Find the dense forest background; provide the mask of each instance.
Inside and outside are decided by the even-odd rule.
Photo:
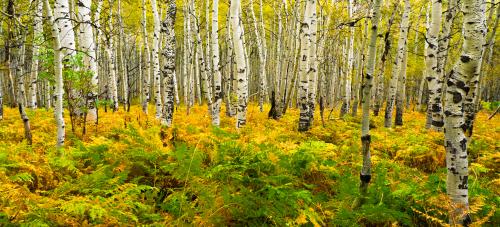
[[[495,226],[500,225],[499,200],[500,100],[499,53],[497,28],[500,17],[500,6],[496,0],[345,0],[1,0],[0,9],[0,226],[34,225],[40,226],[95,225],[147,225],[352,226],[439,226],[456,225]]]

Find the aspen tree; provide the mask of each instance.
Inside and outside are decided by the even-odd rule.
[[[125,66],[124,53],[125,51],[126,53],[125,41],[125,37],[123,29],[123,25],[121,11],[121,0],[118,0],[117,5],[117,12],[118,32],[119,36],[118,37],[118,50],[117,50],[119,58],[119,65],[121,70],[120,77],[121,75],[122,88],[122,92],[123,90],[122,96],[124,108],[126,110],[129,103],[129,90],[128,73]]]
[[[396,104],[396,105],[395,126],[399,126],[403,125],[403,120],[404,104],[406,96],[406,80],[407,60],[408,50],[405,48],[403,58],[401,62],[397,87]]]
[[[207,66],[209,63],[205,61],[205,59],[203,51],[203,45],[201,37],[200,27],[200,23],[198,19],[195,18],[196,20],[195,26],[196,30],[196,54],[199,65],[197,64],[195,65],[199,66],[199,70],[201,75],[203,90],[202,88],[203,95],[206,99],[207,101],[209,114],[211,114],[213,110],[212,96],[212,92],[211,83],[208,76],[209,72]],[[196,14],[196,10],[193,2],[193,14]],[[200,93],[197,94],[201,95]]]
[[[45,0],[45,5],[46,13],[49,22],[51,26],[51,34],[53,39],[54,59],[54,67],[56,87],[54,97],[55,95],[55,105],[54,110],[55,114],[55,118],[57,126],[57,147],[59,148],[63,146],[65,141],[65,124],[63,114],[64,116],[63,99],[64,90],[63,87],[63,63],[62,65],[63,58],[61,49],[62,47],[60,39],[59,27],[57,23],[55,22],[49,0]]]
[[[87,94],[87,97],[89,105],[87,116],[88,120],[94,121],[97,120],[96,99],[97,95],[98,77],[97,63],[96,50],[96,46],[93,37],[94,37],[92,28],[91,23],[91,0],[79,0],[79,5],[78,16],[81,23],[79,27],[80,32],[79,41],[80,49],[86,53],[83,58],[83,62],[86,67],[88,72],[92,75],[90,83],[91,88],[89,94]]]
[[[318,49],[317,28],[317,13],[316,4],[317,0],[313,0],[315,1],[310,3],[313,5],[311,6],[310,19],[310,28],[309,32],[310,36],[309,35],[310,40],[309,61],[309,68],[308,72],[309,76],[308,100],[309,112],[309,119],[308,127],[311,127],[313,122],[314,117],[314,113],[316,101],[317,86],[318,76],[318,65],[319,65],[317,53]]]
[[[444,121],[445,135],[444,145],[446,150],[446,163],[448,171],[447,176],[447,193],[451,201],[450,220],[450,225],[461,225],[468,226],[471,222],[469,214],[468,189],[468,151],[467,153],[468,140],[465,134],[466,126],[464,115],[464,111],[467,98],[476,96],[475,89],[481,69],[481,60],[485,34],[486,34],[485,17],[485,6],[481,0],[462,0],[463,26],[463,43],[461,53],[450,74],[447,84],[447,89],[445,99]]]
[[[240,128],[246,124],[246,117],[248,98],[248,90],[247,67],[247,63],[245,59],[243,36],[244,36],[242,21],[240,17],[240,0],[231,0],[230,12],[231,18],[232,37],[233,41],[235,55],[235,59],[237,68],[237,96],[238,102],[237,113],[236,128]]]
[[[162,53],[164,60],[164,65],[162,71],[163,77],[164,92],[165,102],[163,110],[162,124],[168,127],[172,126],[172,121],[174,109],[174,81],[176,65],[175,66],[176,51],[175,32],[174,28],[176,16],[176,6],[175,1],[171,1],[168,7],[169,7],[165,19],[162,24],[161,32],[165,34],[165,47]]]
[[[211,43],[211,47],[213,55],[212,58],[213,69],[214,93],[214,101],[212,111],[212,124],[216,126],[220,126],[220,112],[222,100],[222,77],[220,69],[219,54],[219,42],[218,31],[219,27],[218,20],[219,13],[218,9],[219,5],[219,0],[213,0],[212,12]]]
[[[266,79],[266,60],[265,51],[263,47],[263,42],[264,42],[259,30],[260,29],[258,25],[257,21],[253,7],[253,0],[250,0],[250,13],[252,17],[253,25],[256,38],[258,52],[259,60],[259,103],[260,111],[263,112],[263,104],[265,95],[266,87],[265,89]]]
[[[348,112],[350,108],[351,102],[352,76],[353,72],[354,52],[354,36],[355,34],[354,25],[350,25],[349,32],[350,35],[348,48],[347,53],[347,64],[345,72],[345,78],[343,102],[341,109],[340,116],[342,116]],[[350,20],[352,20],[354,12],[355,4],[354,0],[348,0],[348,15]]]
[[[298,130],[301,131],[307,131],[310,126],[310,119],[309,90],[310,89],[309,82],[310,82],[309,77],[313,75],[310,74],[310,60],[311,54],[310,50],[311,46],[311,34],[312,24],[311,26],[313,16],[316,6],[316,0],[308,0],[305,7],[303,20],[300,27],[300,47],[301,45],[300,55],[299,78],[300,78],[299,85],[299,93],[298,91],[299,101],[298,99],[300,112]]]
[[[151,0],[151,4],[152,8],[154,25],[153,34],[152,58],[153,63],[154,91],[155,96],[154,97],[156,109],[156,113],[155,115],[156,119],[160,118],[162,114],[162,106],[161,89],[160,76],[161,78],[160,69],[159,55],[160,35],[160,21],[159,14],[157,8],[157,4],[156,0]]]
[[[148,112],[148,106],[150,99],[150,92],[151,70],[151,57],[148,40],[147,24],[146,13],[146,0],[142,0],[142,21],[141,21],[143,36],[144,54],[145,58],[144,67],[145,69],[143,77],[142,85],[143,89],[142,93],[143,97],[142,101],[142,111],[147,114]]]
[[[371,29],[366,73],[365,72],[362,88],[363,95],[362,98],[362,122],[361,137],[362,149],[363,163],[360,175],[360,191],[362,196],[365,197],[367,193],[368,185],[371,179],[371,163],[370,148],[371,138],[369,125],[370,121],[370,109],[371,93],[375,68],[377,45],[378,25],[380,18],[380,5],[382,0],[374,0],[372,5],[373,9],[373,15],[371,18]],[[357,206],[361,205],[364,199],[363,198],[359,200],[359,204],[354,204]]]
[[[36,5],[36,9],[34,18],[33,23],[33,42],[32,53],[31,76],[29,86],[29,102],[28,107],[34,109],[38,108],[37,97],[38,70],[39,62],[39,46],[43,39],[43,24],[42,20],[43,16],[43,0],[37,0]]]
[[[111,103],[112,101],[112,107],[113,112],[118,110],[118,90],[116,74],[116,67],[115,60],[114,45],[113,36],[111,33],[113,30],[113,24],[112,17],[113,13],[112,6],[113,0],[110,0],[109,16],[108,20],[109,32],[107,39],[107,44],[106,49],[109,72],[108,86],[107,91],[110,95]]]
[[[428,47],[426,58],[426,62],[428,87],[429,96],[428,113],[432,115],[431,128],[437,131],[441,131],[444,124],[443,119],[442,107],[441,100],[441,95],[443,79],[441,74],[438,68],[438,62],[437,55],[438,57],[439,40],[438,38],[441,25],[442,4],[441,0],[433,0],[432,4],[431,21],[429,30],[428,30],[426,38],[429,46]]]
[[[405,0],[405,5],[400,27],[400,35],[398,40],[398,44],[397,53],[393,65],[392,72],[392,76],[389,85],[389,90],[385,112],[385,121],[384,126],[388,128],[392,127],[392,116],[394,105],[395,100],[397,92],[397,87],[400,74],[400,67],[399,67],[402,63],[404,57],[404,53],[406,50],[408,34],[409,26],[409,22],[410,4],[409,0]]]
[[[484,76],[486,72],[486,69],[482,69],[479,76],[478,80],[478,84],[476,85],[475,92],[476,96],[472,96],[472,92],[468,93],[468,97],[466,98],[464,106],[465,114],[465,122],[467,127],[466,131],[466,135],[469,139],[472,135],[472,134],[476,112],[479,111],[478,107],[481,95],[481,81]],[[481,67],[484,65],[490,65],[496,33],[498,25],[500,18],[500,7],[496,5],[496,18],[492,25],[491,24],[492,29],[486,42],[483,47],[481,59]],[[490,8],[491,12],[489,17],[491,21],[492,13],[494,8]],[[489,56],[490,57],[486,58],[486,52],[489,48]],[[483,63],[486,59],[486,64]]]

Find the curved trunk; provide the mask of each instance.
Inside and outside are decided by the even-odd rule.
[[[373,79],[375,68],[377,45],[377,39],[378,25],[380,18],[380,8],[381,0],[375,0],[373,3],[373,15],[371,19],[371,28],[370,39],[367,62],[367,67],[363,82],[362,89],[363,94],[362,99],[362,120],[361,139],[362,147],[363,163],[360,175],[360,190],[362,197],[366,196],[368,185],[371,179],[371,164],[370,147],[371,139],[369,126],[370,120],[370,110],[371,92],[373,84]],[[362,198],[359,205],[363,202]]]

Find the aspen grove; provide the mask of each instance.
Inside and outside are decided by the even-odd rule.
[[[1,0],[0,5],[0,226],[160,225],[167,226],[500,226],[500,163],[500,60],[497,29],[500,18],[500,2],[496,0]]]

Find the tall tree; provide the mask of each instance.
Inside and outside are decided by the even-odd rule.
[[[309,106],[308,100],[309,78],[309,66],[310,44],[311,40],[310,38],[311,20],[312,4],[315,4],[315,0],[307,0],[306,5],[304,12],[303,20],[300,26],[300,30],[299,34],[300,38],[300,48],[301,46],[300,54],[299,75],[298,100],[300,113],[299,120],[298,131],[307,131],[309,128]]]
[[[165,47],[162,53],[164,60],[164,65],[162,71],[163,77],[164,92],[165,102],[163,110],[162,124],[163,124],[169,127],[172,125],[173,114],[174,110],[174,86],[176,55],[176,51],[175,32],[174,28],[176,16],[176,6],[175,1],[171,1],[165,19],[162,24],[161,32],[165,34],[166,38],[165,43]]]
[[[61,48],[62,48],[59,31],[59,25],[55,22],[49,0],[45,0],[45,7],[48,20],[51,26],[51,34],[53,39],[54,59],[54,69],[56,86],[55,91],[55,105],[54,110],[55,114],[55,118],[57,126],[57,147],[63,147],[65,140],[65,124],[63,114],[64,116],[63,99],[64,90],[63,87],[63,63],[62,65],[63,58]]]
[[[35,109],[38,107],[37,98],[37,90],[38,74],[39,58],[40,60],[39,53],[39,46],[43,41],[43,26],[42,22],[43,14],[43,0],[38,0],[36,4],[35,16],[33,22],[33,42],[32,53],[31,76],[29,86],[29,102],[28,107]]]
[[[343,102],[341,109],[340,115],[342,116],[348,112],[350,108],[351,95],[352,83],[352,71],[354,59],[354,38],[355,34],[354,23],[350,25],[349,35],[350,33],[349,43],[347,53],[347,65],[345,71],[344,85]],[[352,0],[348,0],[348,15],[350,20],[353,20],[354,9],[355,7],[355,2]]]
[[[407,45],[407,41],[409,28],[409,24],[410,4],[409,0],[405,0],[405,5],[400,26],[400,35],[398,40],[398,44],[397,53],[394,62],[392,70],[392,76],[389,85],[389,89],[386,106],[385,113],[385,121],[384,126],[388,128],[392,126],[392,117],[394,106],[394,104],[397,92],[398,82],[400,74],[400,67],[402,63],[406,49]]]
[[[79,0],[78,17],[81,23],[79,27],[79,41],[80,48],[85,54],[83,58],[83,62],[87,72],[91,73],[90,87],[89,94],[87,94],[88,110],[87,115],[87,119],[93,121],[97,120],[97,111],[96,106],[98,79],[97,61],[96,52],[96,44],[95,46],[93,31],[91,17],[91,8],[92,0]]]
[[[151,57],[148,40],[147,24],[146,11],[146,0],[142,0],[142,18],[141,22],[143,33],[144,56],[145,56],[144,69],[142,85],[143,89],[142,94],[143,95],[142,102],[142,111],[147,114],[148,112],[148,104],[150,100],[150,90],[151,68],[150,70],[151,62]]]
[[[248,98],[248,92],[247,63],[245,59],[244,43],[243,40],[244,33],[242,21],[240,14],[241,8],[241,4],[240,0],[231,0],[231,4],[230,8],[232,37],[235,55],[235,59],[237,68],[237,101],[238,99],[237,113],[236,128],[240,128],[246,124],[246,118]]]
[[[219,38],[218,33],[219,27],[218,20],[219,12],[218,14],[219,0],[213,0],[212,19],[212,24],[211,37],[212,35],[211,44],[213,56],[212,54],[212,60],[214,88],[214,101],[212,111],[212,124],[216,126],[220,126],[220,112],[222,100],[222,77],[220,69],[219,44]]]
[[[160,25],[160,19],[157,7],[157,0],[151,0],[151,4],[152,8],[154,25],[153,34],[153,38],[152,57],[153,63],[154,91],[155,97],[154,95],[156,110],[156,116],[155,114],[156,119],[160,119],[162,114],[161,91],[161,87],[160,76],[161,78],[160,67],[159,57],[160,33],[161,28]]]
[[[431,122],[431,128],[437,131],[441,131],[444,124],[443,119],[443,113],[441,99],[443,79],[438,67],[438,61],[439,37],[438,37],[441,25],[442,9],[442,4],[441,0],[433,0],[432,5],[431,20],[430,27],[427,33],[426,39],[428,43],[428,48],[426,58],[427,75],[429,99],[428,107],[428,111],[432,117]]]
[[[366,71],[363,82],[362,89],[363,94],[362,99],[362,120],[361,139],[362,147],[363,163],[360,175],[360,191],[363,197],[367,194],[368,185],[371,179],[371,163],[370,148],[371,138],[369,125],[370,121],[370,109],[371,93],[372,89],[376,58],[377,46],[378,24],[380,19],[380,5],[382,0],[374,0],[372,4],[373,11],[373,15],[371,18],[371,29]],[[364,199],[359,200],[358,206],[362,203]]]
[[[475,89],[477,85],[481,67],[481,60],[485,34],[486,34],[485,15],[485,6],[483,0],[463,0],[461,9],[463,14],[463,41],[462,50],[459,58],[455,64],[447,82],[447,89],[445,99],[444,121],[445,135],[444,145],[446,150],[446,163],[448,171],[447,176],[447,193],[451,201],[450,220],[450,225],[455,225],[460,224],[466,226],[470,224],[471,220],[469,215],[468,190],[468,156],[467,149],[468,145],[467,138],[464,132],[466,129],[464,108],[468,97],[476,97]]]

